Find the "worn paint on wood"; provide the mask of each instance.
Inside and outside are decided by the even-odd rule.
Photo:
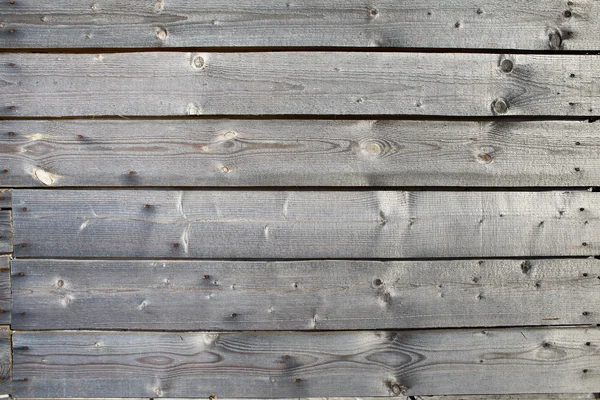
[[[387,332],[383,331],[319,333],[158,333],[112,332],[15,332],[13,336],[13,390],[15,397],[210,397],[274,397],[369,396],[448,394],[577,392],[588,393],[600,390],[598,375],[600,368],[600,330],[596,328],[568,328],[536,329],[527,328],[498,330],[450,330]]]
[[[582,394],[572,393],[570,394],[529,394],[507,395],[478,395],[456,396],[415,396],[414,399],[406,399],[409,400],[589,400],[598,399],[592,394]],[[378,397],[329,397],[323,398],[314,397],[310,398],[305,398],[285,399],[288,400],[382,400]],[[127,400],[149,400],[146,398],[130,398]],[[123,399],[110,398],[112,399],[97,399],[100,400],[125,400]],[[20,398],[18,400],[32,400],[34,399]],[[238,400],[236,399],[225,399],[221,398],[220,400]],[[245,400],[260,400],[258,399],[249,399],[245,398]],[[263,397],[262,400],[270,400]],[[186,399],[187,400],[198,400],[196,399]],[[74,400],[84,400],[80,398]],[[58,398],[52,400],[60,400]],[[180,400],[184,399],[178,398]]]
[[[155,0],[149,1],[101,0],[94,2],[83,2],[76,0],[60,0],[45,4],[35,0],[2,1],[0,8],[4,25],[0,34],[0,47],[11,48],[174,47],[247,46],[285,46],[408,47],[551,50],[596,50],[600,47],[598,17],[600,6],[593,0],[569,2],[558,0],[536,0],[524,4],[515,0],[493,0],[482,3],[474,0],[456,0],[440,3],[434,0],[414,0],[398,2],[393,0],[331,0],[316,2],[287,2],[256,0],[238,0],[234,2],[212,0],[196,3],[183,0]]]
[[[12,296],[11,295],[11,281],[10,256],[0,256],[0,324],[7,325],[11,323]]]
[[[323,52],[197,53],[165,52],[110,54],[0,54],[0,73],[3,77],[3,95],[0,116],[102,116],[261,115],[401,115],[476,116],[513,115],[576,116],[598,115],[600,108],[600,55],[561,55],[445,53]]]
[[[219,330],[403,329],[407,328],[600,324],[600,261],[595,259],[448,261],[369,262],[365,261],[238,262],[220,261],[98,261],[38,260],[13,260],[15,318],[12,327],[18,330],[76,329]]]
[[[579,121],[483,122],[366,120],[362,121],[294,120],[170,120],[166,121],[114,120],[54,120],[36,121],[0,120],[0,130],[12,131],[13,135],[0,138],[0,169],[7,169],[10,173],[0,175],[0,184],[13,187],[44,186],[263,186],[505,186],[596,186],[600,180],[600,137],[597,124]],[[135,178],[128,174],[134,170]]]
[[[11,214],[11,210],[0,210],[0,253],[9,253],[13,251],[12,237]]]
[[[584,191],[519,192],[355,191],[187,191],[165,190],[50,190],[18,189],[13,191],[15,242],[16,257],[90,257],[235,258],[407,258],[598,255],[600,246],[599,193]]]

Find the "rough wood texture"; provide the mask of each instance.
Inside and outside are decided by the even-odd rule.
[[[0,256],[0,324],[7,325],[11,323],[11,311],[12,307],[11,290],[10,256]]]
[[[599,193],[583,191],[517,192],[481,192],[319,191],[187,191],[165,190],[51,190],[13,189],[15,244],[15,256],[20,257],[98,257],[225,258],[382,258],[598,255],[600,247]]]
[[[415,396],[412,399],[407,397],[406,400],[588,400],[599,398],[593,394],[574,393],[572,394],[529,394],[507,395],[478,395],[456,396]],[[377,397],[325,397],[321,398],[315,397],[310,398],[306,398],[286,399],[289,400],[382,400]],[[149,400],[146,398],[133,398],[129,397],[128,400]],[[34,400],[20,397],[19,400]],[[258,399],[249,399],[245,398],[245,400],[260,400]],[[236,399],[221,399],[222,400],[238,400]],[[84,400],[80,398],[71,400]],[[104,399],[105,400],[111,400],[116,398]],[[263,397],[261,400],[269,400]],[[199,400],[197,399],[186,399],[189,400]],[[58,400],[59,398],[52,400]]]
[[[5,395],[11,393],[11,343],[9,327],[7,326],[0,326],[0,395]]]
[[[275,397],[372,396],[444,394],[546,393],[589,393],[600,390],[600,330],[596,328],[557,328],[553,329],[454,330],[387,332],[383,331],[320,333],[228,333],[42,332],[15,332],[13,336],[13,392],[16,397],[191,397],[208,398],[212,393],[217,397]]]
[[[8,173],[0,175],[0,184],[12,187],[45,186],[284,186],[539,186],[596,186],[600,180],[600,142],[599,125],[580,121],[486,122],[365,120],[361,121],[295,120],[170,120],[166,121],[86,120],[54,120],[36,121],[0,120],[0,130],[14,133],[0,137],[0,169],[7,169]],[[133,169],[135,177],[128,175]]]
[[[0,253],[10,253],[13,251],[12,238],[11,215],[11,210],[0,210]]]
[[[11,189],[0,189],[0,208],[12,208],[11,195]],[[9,158],[8,154],[3,154],[6,150],[1,139],[0,141],[0,154],[3,160],[2,163],[8,163]],[[8,177],[6,176],[0,176],[0,179]],[[2,123],[0,120],[0,127]]]
[[[199,262],[22,260],[13,261],[13,299],[16,312],[11,328],[19,330],[78,329],[209,330],[403,329],[407,328],[600,324],[600,260],[567,259],[524,261],[518,260],[407,262],[334,261],[252,262],[204,261]]]
[[[600,55],[521,55],[434,53],[303,52],[215,53],[149,52],[110,54],[0,54],[0,73],[3,77],[3,93],[0,116],[111,116],[251,115],[291,114],[310,115],[426,115],[459,116],[526,115],[581,116],[598,115],[600,107]]]
[[[10,3],[6,0],[0,4],[3,26],[0,32],[0,48],[120,47],[295,46],[418,47],[546,50],[544,49],[596,50],[600,47],[598,18],[600,7],[594,0],[582,0],[570,3],[559,0],[535,0],[525,4],[516,0],[493,0],[489,1],[459,0],[446,1],[424,0],[395,1],[341,0],[290,2],[255,0],[206,0],[199,3],[182,0],[153,0],[149,1],[103,0],[92,2],[61,0],[44,4],[35,0],[18,0]]]

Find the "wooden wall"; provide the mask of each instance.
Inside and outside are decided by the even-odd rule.
[[[18,399],[160,398],[249,399],[358,398],[396,397],[413,400],[531,400],[594,399],[600,388],[600,124],[600,3],[595,0],[487,0],[376,0],[205,0],[198,2],[179,0],[0,0],[0,394]]]

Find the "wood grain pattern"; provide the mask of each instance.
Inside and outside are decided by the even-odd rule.
[[[318,191],[188,191],[166,190],[54,190],[17,189],[13,191],[15,243],[15,256],[20,257],[85,257],[238,258],[407,258],[598,255],[600,246],[599,193],[583,191],[513,192],[484,192]]]
[[[11,347],[10,330],[8,326],[0,326],[0,395],[6,395],[11,393],[12,386],[11,385]]]
[[[595,259],[518,260],[402,262],[335,261],[263,262],[195,261],[162,262],[158,261],[79,261],[35,260],[13,260],[13,301],[16,312],[11,328],[19,330],[78,329],[197,330],[314,330],[391,329],[418,328],[600,324],[600,261]]]
[[[593,393],[572,393],[570,394],[534,394],[502,395],[477,395],[455,396],[413,396],[415,399],[407,398],[407,400],[592,400],[597,398]],[[324,397],[322,398],[316,397],[306,398],[286,399],[289,400],[380,400],[380,397]],[[133,398],[129,397],[128,400],[147,400],[147,398]],[[19,400],[34,400],[32,399],[24,398],[20,397]],[[100,400],[117,400],[114,398],[109,399],[97,399]],[[81,398],[77,399],[73,398],[70,400],[84,400]],[[57,398],[52,400],[61,400],[64,398]],[[237,400],[235,399],[221,399],[224,400]],[[246,399],[249,400],[260,400],[258,399]],[[185,399],[187,400],[198,400],[196,399]]]
[[[0,189],[0,208],[8,209],[12,207],[11,194],[11,189]],[[3,154],[5,150],[4,145],[0,139],[0,153],[3,160],[3,163],[7,163],[9,158],[8,154]],[[5,176],[1,176],[0,179],[5,178]],[[0,120],[0,126],[2,123]]]
[[[0,32],[0,48],[53,48],[134,47],[289,46],[415,47],[546,50],[551,49],[582,50],[598,50],[600,43],[598,36],[600,7],[594,0],[582,0],[570,3],[558,0],[536,0],[524,4],[516,0],[491,0],[483,3],[472,0],[450,0],[441,4],[434,0],[412,0],[399,2],[392,0],[340,0],[289,2],[250,0],[204,0],[201,4],[182,0],[154,0],[150,1],[102,0],[91,2],[60,0],[45,4],[35,0],[21,0],[11,3],[7,1],[0,4],[3,26]]]
[[[590,393],[600,390],[600,351],[600,330],[596,328],[566,328],[526,329],[405,331],[401,332],[365,331],[325,333],[147,333],[125,332],[17,332],[13,334],[13,389],[15,397],[190,397],[207,398],[212,394],[218,397],[273,397],[372,396],[445,394],[546,393]]]
[[[12,237],[11,210],[0,210],[0,253],[11,253],[13,250]]]
[[[0,324],[7,325],[11,323],[12,298],[11,285],[11,277],[10,256],[0,256]]]
[[[600,180],[600,137],[597,124],[579,121],[484,122],[365,120],[360,121],[296,120],[46,120],[40,121],[0,120],[0,132],[7,131],[14,134],[0,137],[0,169],[7,169],[8,173],[0,175],[0,184],[12,187],[59,186],[238,186],[486,186],[596,186]],[[135,177],[128,175],[133,169]]]
[[[600,109],[600,55],[518,55],[445,53],[298,52],[195,53],[169,52],[144,52],[112,54],[0,54],[0,73],[3,77],[3,93],[0,116],[129,116],[236,115],[383,115],[504,116],[527,115],[560,116],[594,116]]]

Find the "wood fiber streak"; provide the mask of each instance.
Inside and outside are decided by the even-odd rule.
[[[409,258],[598,255],[600,246],[599,192],[580,191],[516,192],[338,191],[211,191],[143,190],[51,190],[17,189],[13,191],[15,243],[15,256],[20,257],[62,257],[245,258]]]
[[[79,261],[30,259],[13,261],[13,300],[16,313],[11,328],[19,330],[80,329],[193,330],[308,330],[397,329],[416,328],[600,324],[600,261],[595,259],[455,261],[416,262],[325,261],[275,262],[183,261],[171,262],[149,261]]]
[[[6,1],[0,3],[3,26],[0,32],[0,48],[92,48],[97,47],[120,48],[142,47],[147,48],[237,46],[277,47],[306,46],[454,48],[549,50],[597,50],[600,46],[598,18],[600,7],[595,0],[582,0],[569,3],[559,0],[536,0],[525,3],[515,0],[452,0],[441,3],[434,0],[412,0],[399,2],[392,0],[339,0],[291,2],[256,0],[206,0],[199,3],[182,0],[102,0],[86,2],[75,0],[60,0],[46,3],[35,0]]]
[[[600,351],[600,333],[598,328],[555,328],[526,329],[406,331],[402,332],[366,331],[323,333],[158,333],[114,332],[15,332],[13,336],[14,354],[14,397],[194,397],[198,398],[255,397],[277,398],[335,396],[390,396],[396,392],[404,395],[506,393],[590,393],[600,390]]]
[[[0,210],[0,253],[11,253],[13,250],[12,235],[11,212],[10,210]]]
[[[184,53],[180,52],[145,52],[112,54],[0,54],[0,71],[3,96],[0,105],[0,116],[21,117],[103,116],[261,115],[426,115],[449,116],[592,116],[600,114],[600,55],[521,55],[440,53],[303,52]]]
[[[11,293],[11,277],[10,256],[0,256],[0,324],[7,325],[11,323],[12,296]]]
[[[12,207],[11,196],[11,189],[0,189],[0,208],[8,209]],[[3,154],[6,150],[1,139],[0,142],[0,153],[3,163],[8,163],[9,158],[8,154]],[[0,179],[8,177],[5,176],[0,176]],[[0,126],[2,123],[0,120]]]
[[[135,120],[50,120],[38,121],[0,120],[0,169],[8,169],[8,173],[0,175],[0,184],[8,187],[65,186],[177,186],[269,187],[280,186],[464,186],[472,187],[513,186],[596,186],[600,180],[600,136],[597,125],[579,121],[492,122],[367,120],[359,121],[297,120]],[[13,134],[1,136],[4,130]]]

